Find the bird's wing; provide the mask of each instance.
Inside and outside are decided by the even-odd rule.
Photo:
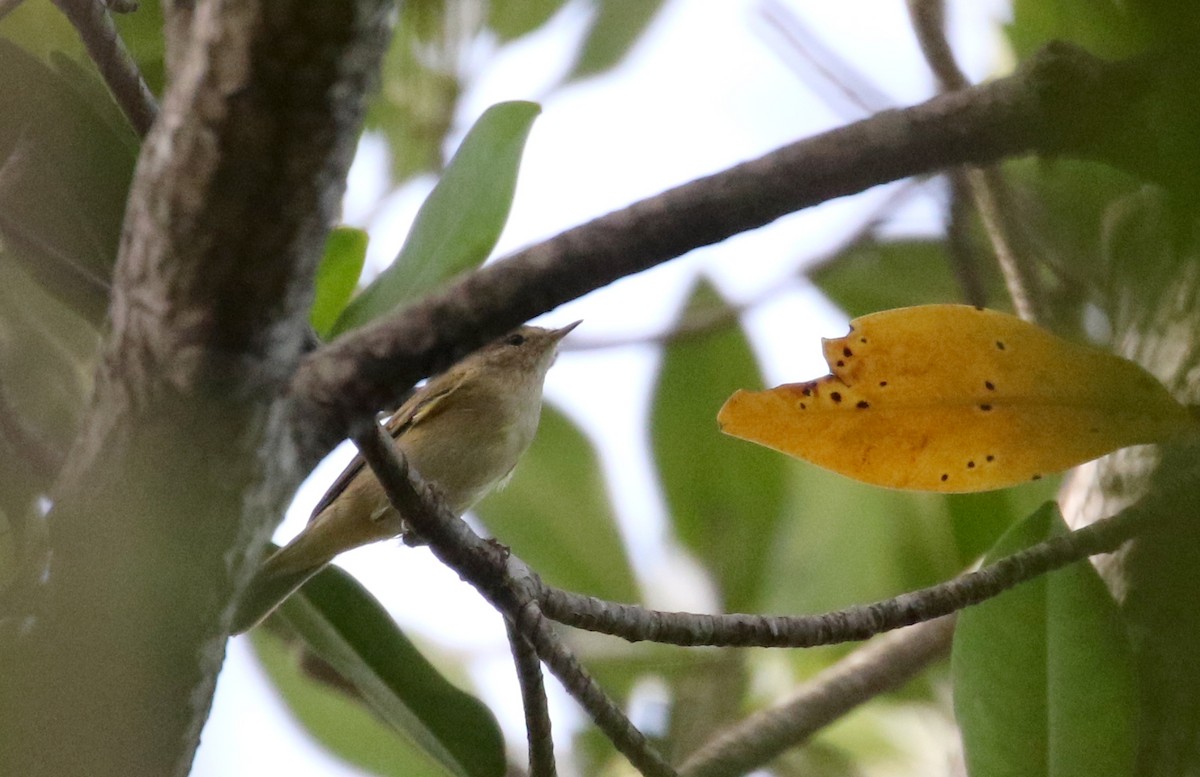
[[[409,398],[387,421],[386,429],[394,440],[415,424],[439,412],[445,405],[439,401],[447,396],[462,383],[462,375],[450,380],[433,392],[424,395],[419,391]],[[342,494],[352,481],[365,468],[365,461],[361,454],[357,454],[354,458],[339,475],[314,507],[309,519],[310,523]]]

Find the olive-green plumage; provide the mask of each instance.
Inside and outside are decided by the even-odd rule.
[[[507,479],[532,440],[539,422],[544,378],[555,357],[559,341],[580,322],[553,331],[526,325],[469,355],[422,387],[389,419],[385,427],[409,462],[424,478],[437,486],[456,516],[466,512],[484,496]],[[287,597],[344,550],[400,535],[405,529],[402,517],[392,508],[377,479],[359,456],[351,463],[317,505],[306,528],[286,546],[269,556],[254,576],[239,603],[232,630],[238,634],[257,624]]]

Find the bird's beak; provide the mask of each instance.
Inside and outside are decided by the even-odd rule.
[[[550,330],[555,342],[561,341],[565,336],[582,323],[582,320],[578,320],[574,322],[555,330]]]

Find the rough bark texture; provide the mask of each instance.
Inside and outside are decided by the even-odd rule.
[[[186,774],[208,709],[229,623],[228,605],[295,484],[322,453],[435,366],[526,319],[621,277],[811,205],[906,176],[1031,153],[1070,154],[1113,160],[1151,178],[1177,184],[1195,172],[1175,170],[1142,141],[1152,118],[1129,109],[1146,80],[1144,68],[1108,65],[1058,46],[1011,78],[868,119],[666,193],[568,232],[468,278],[442,293],[303,358],[313,269],[336,206],[363,112],[363,98],[385,46],[388,0],[237,2],[176,3],[166,21],[170,88],[140,157],[114,280],[111,323],[92,405],[61,477],[46,524],[45,574],[32,578],[24,619],[0,632],[0,689],[7,714],[0,722],[0,761],[6,773],[25,775]]]
[[[326,4],[297,2],[199,4],[186,24],[171,24],[174,74],[159,119],[144,145],[129,202],[113,287],[111,326],[90,410],[56,489],[47,522],[45,574],[29,592],[28,617],[17,634],[6,634],[3,687],[8,715],[0,722],[2,764],[9,775],[179,775],[188,771],[224,652],[228,601],[304,471],[298,467],[285,423],[285,388],[303,349],[314,268],[337,208],[363,113],[366,92],[386,43],[387,0]]]

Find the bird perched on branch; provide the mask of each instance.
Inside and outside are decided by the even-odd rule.
[[[544,379],[563,337],[578,325],[579,321],[554,330],[525,325],[465,357],[416,391],[386,423],[386,429],[411,465],[441,492],[449,509],[458,516],[464,513],[492,490],[506,481],[533,438],[539,422]],[[406,529],[403,517],[391,506],[378,480],[359,455],[341,474],[315,508],[307,526],[297,537],[266,559],[240,599],[232,633],[242,633],[260,622],[294,591],[345,550],[401,535]]]

